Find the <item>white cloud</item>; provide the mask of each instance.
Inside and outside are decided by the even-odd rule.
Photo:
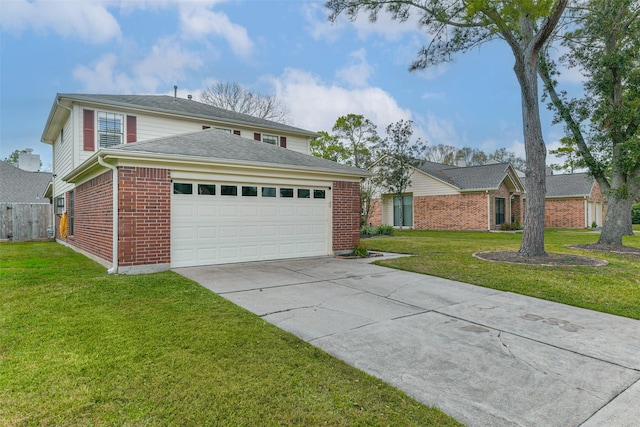
[[[364,48],[354,51],[350,53],[350,65],[338,70],[336,73],[338,79],[354,87],[363,87],[367,86],[369,78],[373,70],[366,60],[366,52]]]
[[[401,108],[390,94],[377,87],[366,87],[350,89],[333,84],[326,84],[317,76],[305,71],[289,68],[279,77],[272,79],[276,95],[287,107],[291,113],[292,122],[297,126],[312,130],[323,130],[330,131],[338,117],[352,113],[362,115],[376,124],[382,136],[386,126],[401,119],[412,119],[412,114],[410,110]]]
[[[193,52],[187,51],[171,39],[167,38],[159,41],[151,50],[147,56],[130,65],[131,72],[120,71],[125,65],[120,64],[117,56],[113,54],[105,54],[95,62],[92,67],[81,65],[74,68],[73,77],[83,83],[84,90],[89,92],[148,93],[154,93],[162,86],[172,87],[175,82],[183,78],[186,70],[199,68],[203,63],[199,56]]]
[[[452,121],[440,118],[428,111],[426,119],[420,121],[419,125],[415,134],[425,140],[431,145],[435,145],[442,144],[460,147],[461,142],[461,138],[456,129],[456,127]]]
[[[243,58],[248,58],[253,52],[254,45],[248,35],[247,31],[244,27],[232,22],[225,13],[209,10],[210,4],[205,2],[201,3],[187,2],[179,3],[180,23],[182,34],[185,38],[189,38],[199,40],[207,37],[211,35],[222,37],[228,42],[231,48],[236,55]]]
[[[89,1],[50,1],[38,0],[31,2],[24,0],[1,1],[0,24],[3,30],[19,34],[24,31],[31,30],[45,34],[56,33],[64,37],[77,38],[89,43],[101,43],[120,37],[121,33],[120,27],[114,16],[108,11],[105,3]]]

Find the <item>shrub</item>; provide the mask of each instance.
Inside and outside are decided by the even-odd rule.
[[[368,249],[366,245],[362,242],[360,242],[353,250],[353,254],[360,257],[367,257],[368,255]]]
[[[375,234],[375,229],[369,226],[365,226],[367,225],[360,227],[360,235],[371,235]]]
[[[640,224],[640,203],[636,204],[635,203],[632,207],[632,223],[635,224]]]
[[[377,227],[376,227],[374,231],[374,234],[379,235],[393,235],[395,231],[395,229],[390,225],[381,225]]]

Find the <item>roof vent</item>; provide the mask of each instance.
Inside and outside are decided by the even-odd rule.
[[[187,97],[189,100],[192,100],[192,95],[190,94],[188,94]]]
[[[178,86],[176,85],[174,85],[174,101],[177,100],[177,90]]]

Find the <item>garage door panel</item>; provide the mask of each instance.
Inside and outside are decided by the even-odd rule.
[[[298,257],[325,255],[329,254],[331,235],[330,218],[331,212],[329,199],[277,198],[264,197],[205,195],[192,194],[172,196],[171,221],[171,264],[175,267]]]

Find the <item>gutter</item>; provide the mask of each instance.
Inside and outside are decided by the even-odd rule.
[[[117,167],[107,163],[104,161],[103,156],[98,155],[97,157],[98,163],[102,166],[112,170],[112,190],[113,196],[112,207],[112,220],[113,218],[112,229],[113,234],[112,241],[112,267],[107,270],[108,274],[116,274],[118,271],[118,238],[119,234],[118,225],[118,194],[119,190],[118,183],[118,171]]]

